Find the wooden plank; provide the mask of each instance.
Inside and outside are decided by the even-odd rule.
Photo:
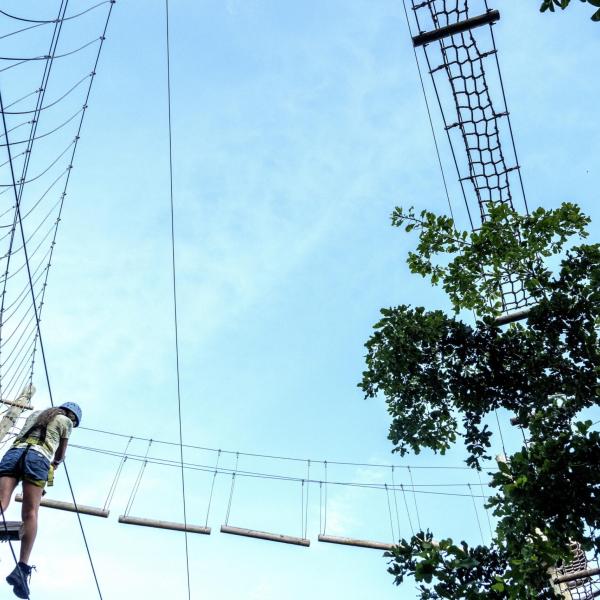
[[[41,506],[44,507],[71,512],[76,512],[87,515],[105,518],[108,518],[110,511],[94,507],[81,504],[77,504],[77,509],[73,503],[50,499],[42,498],[41,502]],[[18,502],[22,502],[22,494],[18,493],[14,498]]]
[[[182,523],[144,518],[134,517],[127,515],[121,515],[118,520],[119,523],[135,525],[155,528],[179,531],[185,531],[189,533],[195,533],[207,535],[211,534],[211,528],[197,525],[189,524],[186,525]]]
[[[381,542],[345,537],[326,535],[318,535],[318,541],[321,542],[332,543],[336,544],[368,548],[380,550],[390,551],[394,545],[393,544]]]
[[[429,43],[443,39],[452,35],[458,34],[487,24],[492,24],[500,19],[500,14],[498,10],[492,10],[483,14],[441,27],[428,32],[423,32],[413,37],[413,43],[414,47],[422,46]]]
[[[242,528],[229,526],[230,525],[222,525],[220,531],[224,533],[272,541],[307,547],[311,545],[309,539],[261,531]]]
[[[20,541],[20,532],[22,525],[22,521],[8,521],[7,520],[5,524],[4,521],[0,521],[0,541]]]

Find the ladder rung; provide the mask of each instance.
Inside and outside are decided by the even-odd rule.
[[[522,320],[528,318],[529,315],[533,307],[531,306],[523,309],[517,310],[513,312],[502,315],[494,319],[494,324],[498,326]]]
[[[220,531],[225,533],[266,540],[302,546],[306,547],[310,546],[310,541],[309,539],[260,531],[230,526],[228,525],[222,525]]]
[[[327,535],[318,535],[318,541],[343,545],[368,548],[387,551],[392,550],[393,544],[381,542],[344,537]]]
[[[440,27],[428,32],[423,32],[413,37],[413,45],[416,47],[424,45],[431,42],[440,40],[446,37],[467,31],[471,29],[498,21],[500,18],[500,14],[498,10],[491,10],[486,13],[457,22],[446,26]]]
[[[121,515],[118,520],[119,523],[171,530],[210,535],[211,531],[210,527],[188,524],[153,519],[134,517],[127,515]]]
[[[7,522],[0,521],[0,541],[20,541],[20,533],[22,522],[20,521],[5,521]]]
[[[593,568],[591,569],[583,570],[565,574],[557,577],[554,579],[554,583],[558,584],[572,581],[580,579],[587,579],[593,576],[600,574],[600,568]]]
[[[90,506],[79,504],[77,504],[77,509],[73,503],[56,500],[42,498],[40,505],[46,507],[71,512],[75,512],[92,516],[107,518],[110,511]],[[23,500],[22,494],[17,494],[14,499],[18,502],[22,502]]]

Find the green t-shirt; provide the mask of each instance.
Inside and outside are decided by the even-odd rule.
[[[32,445],[30,449],[41,454],[51,462],[59,445],[61,439],[69,439],[73,426],[72,420],[64,415],[60,414],[54,417],[49,423],[47,427],[45,441],[43,444]],[[21,432],[25,432],[32,427],[42,411],[35,411],[27,418]],[[31,432],[26,438],[30,440],[33,438],[39,440],[41,432],[39,429]],[[13,445],[17,448],[24,448],[29,445],[26,440],[22,440]]]

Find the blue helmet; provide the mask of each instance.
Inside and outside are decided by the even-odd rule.
[[[82,417],[82,411],[79,405],[73,402],[68,402],[61,404],[59,408],[63,409],[68,410],[75,415],[76,419],[76,424],[75,422],[74,427],[79,427]]]

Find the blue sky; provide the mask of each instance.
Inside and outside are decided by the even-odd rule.
[[[184,442],[207,447],[312,459],[314,478],[322,479],[322,460],[397,464],[399,480],[408,481],[402,466],[461,466],[462,454],[392,458],[387,433],[389,421],[383,401],[363,400],[357,386],[363,367],[363,346],[381,307],[403,303],[447,308],[442,294],[408,272],[403,259],[413,240],[388,224],[394,205],[448,210],[401,3],[393,1],[274,2],[265,0],[171,1],[174,182],[183,430]],[[75,400],[83,406],[85,426],[175,442],[178,431],[171,287],[164,3],[121,0],[116,4],[86,118],[53,261],[42,326],[55,401]],[[499,4],[503,17],[495,29],[514,130],[530,206],[553,207],[564,201],[576,201],[598,222],[600,185],[597,60],[600,29],[578,3],[561,15],[539,15],[536,1]],[[309,489],[308,549],[226,536],[217,532],[227,509],[229,478],[218,476],[209,521],[211,537],[189,536],[192,598],[260,600],[341,597],[348,599],[415,597],[412,582],[395,589],[379,552],[319,544],[319,487]],[[118,525],[139,465],[127,462],[108,520],[83,519],[105,598],[137,597],[184,598],[186,593],[182,534]],[[39,565],[31,585],[48,599],[95,595],[75,516],[44,509],[33,562]],[[301,528],[301,493],[299,483],[237,479],[230,520],[233,525],[299,535]],[[384,492],[328,486],[328,520],[331,533],[388,541],[391,533]],[[480,541],[471,499],[424,495],[418,498],[421,523],[436,533]],[[171,520],[182,519],[178,470],[149,465],[131,514]],[[119,461],[72,448],[67,461],[79,501],[102,506]],[[189,521],[204,523],[210,483],[207,473],[186,472]],[[329,480],[386,482],[391,474],[383,469],[329,466]],[[477,482],[469,471],[413,470],[416,484]],[[241,457],[240,468],[302,476],[306,466]],[[122,451],[127,440],[77,430],[72,443]],[[465,219],[437,117],[436,124],[458,221]],[[186,450],[186,461],[212,465],[214,453]],[[47,406],[48,396],[38,368],[36,406]],[[59,477],[51,497],[67,499],[66,483]],[[154,455],[177,459],[177,450],[161,446]],[[410,531],[405,511],[399,511],[402,534]],[[4,547],[1,563],[8,569],[10,556]],[[131,452],[144,454],[144,444],[137,441]]]

